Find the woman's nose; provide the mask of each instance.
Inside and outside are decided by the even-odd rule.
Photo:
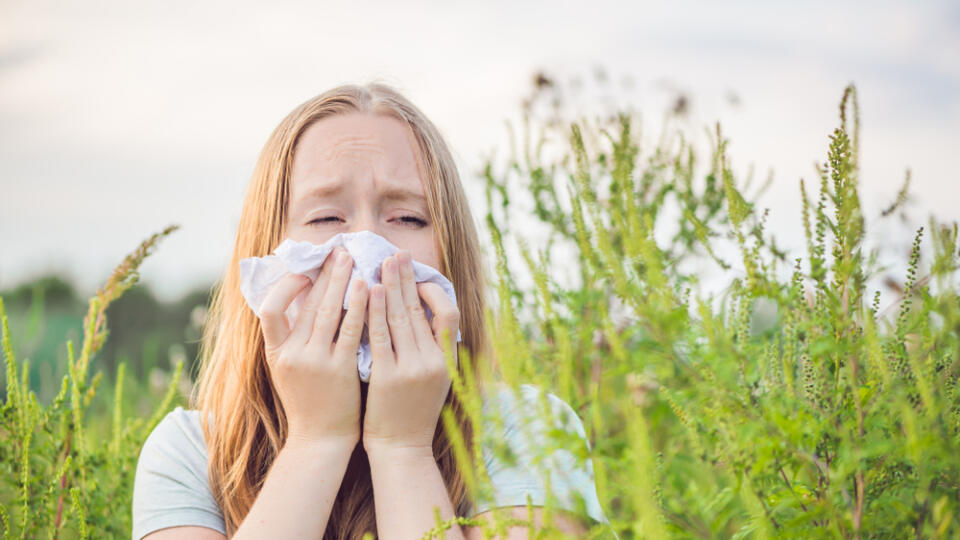
[[[371,213],[367,212],[358,215],[351,225],[350,232],[370,231],[382,236],[383,235],[379,228],[376,218]]]

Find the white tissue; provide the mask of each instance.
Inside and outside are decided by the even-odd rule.
[[[341,246],[355,259],[343,305],[344,310],[348,307],[351,286],[354,280],[360,278],[369,286],[380,283],[380,269],[383,260],[392,255],[399,249],[383,237],[370,231],[360,231],[352,233],[338,233],[320,246],[307,241],[284,240],[269,256],[245,258],[240,261],[241,279],[241,291],[251,309],[259,318],[262,304],[271,286],[285,275],[292,273],[305,275],[314,283],[320,272],[320,267],[327,256],[336,246]],[[440,286],[456,306],[456,296],[452,283],[434,267],[412,260],[416,282],[432,282]],[[361,381],[369,382],[371,359],[367,327],[365,323],[362,333],[360,345],[357,352],[358,371]],[[310,290],[306,288],[291,303],[285,313],[290,327],[294,325],[301,306]],[[432,319],[431,310],[425,307],[427,321]],[[461,342],[461,334],[458,329],[457,342]]]

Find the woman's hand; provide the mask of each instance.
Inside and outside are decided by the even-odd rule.
[[[446,347],[456,355],[456,338],[459,322],[459,310],[438,285],[428,282],[416,284],[409,251],[402,250],[382,262],[380,283],[370,289],[368,332],[371,348],[372,363],[363,428],[363,444],[367,453],[395,451],[421,453],[433,457],[432,444],[437,422],[451,384],[447,369],[443,345],[446,333]],[[420,298],[421,294],[433,314],[432,322],[428,322]]]
[[[334,337],[340,322],[346,287],[354,261],[345,250],[338,246],[324,261],[320,273],[307,296],[292,330],[288,326],[284,313],[291,302],[311,281],[304,275],[291,274],[278,281],[265,298],[261,313],[261,325],[265,342],[265,351],[272,381],[285,411],[288,428],[287,443],[341,443],[352,449],[359,440],[360,391],[356,357],[367,307],[368,287],[360,280],[356,280],[336,341]]]

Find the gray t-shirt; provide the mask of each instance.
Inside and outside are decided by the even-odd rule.
[[[575,511],[581,498],[588,515],[599,522],[608,523],[598,501],[590,459],[578,462],[569,445],[555,449],[544,458],[542,466],[536,464],[537,448],[546,438],[547,425],[536,412],[541,391],[532,385],[521,385],[519,397],[503,385],[494,394],[495,400],[485,397],[483,404],[484,418],[494,418],[488,414],[493,404],[497,404],[503,424],[485,421],[481,444],[484,462],[493,487],[492,499],[478,501],[472,515],[497,507],[524,506],[528,494],[533,505],[542,506],[547,498],[546,480],[537,470],[549,470],[549,485],[559,507]],[[132,539],[137,540],[154,531],[169,527],[189,525],[209,527],[226,535],[223,515],[214,498],[207,479],[207,450],[197,411],[177,407],[163,418],[145,441],[137,463],[132,506]],[[581,420],[568,404],[553,394],[547,393],[547,401],[556,419],[556,425],[582,442],[580,450],[590,449]],[[517,460],[511,467],[498,459],[491,448],[495,441],[505,442]]]

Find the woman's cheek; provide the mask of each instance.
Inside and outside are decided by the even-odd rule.
[[[437,269],[439,268],[439,259],[435,244],[435,237],[431,232],[424,234],[413,234],[405,246],[397,245],[402,248],[410,251],[413,260]]]

